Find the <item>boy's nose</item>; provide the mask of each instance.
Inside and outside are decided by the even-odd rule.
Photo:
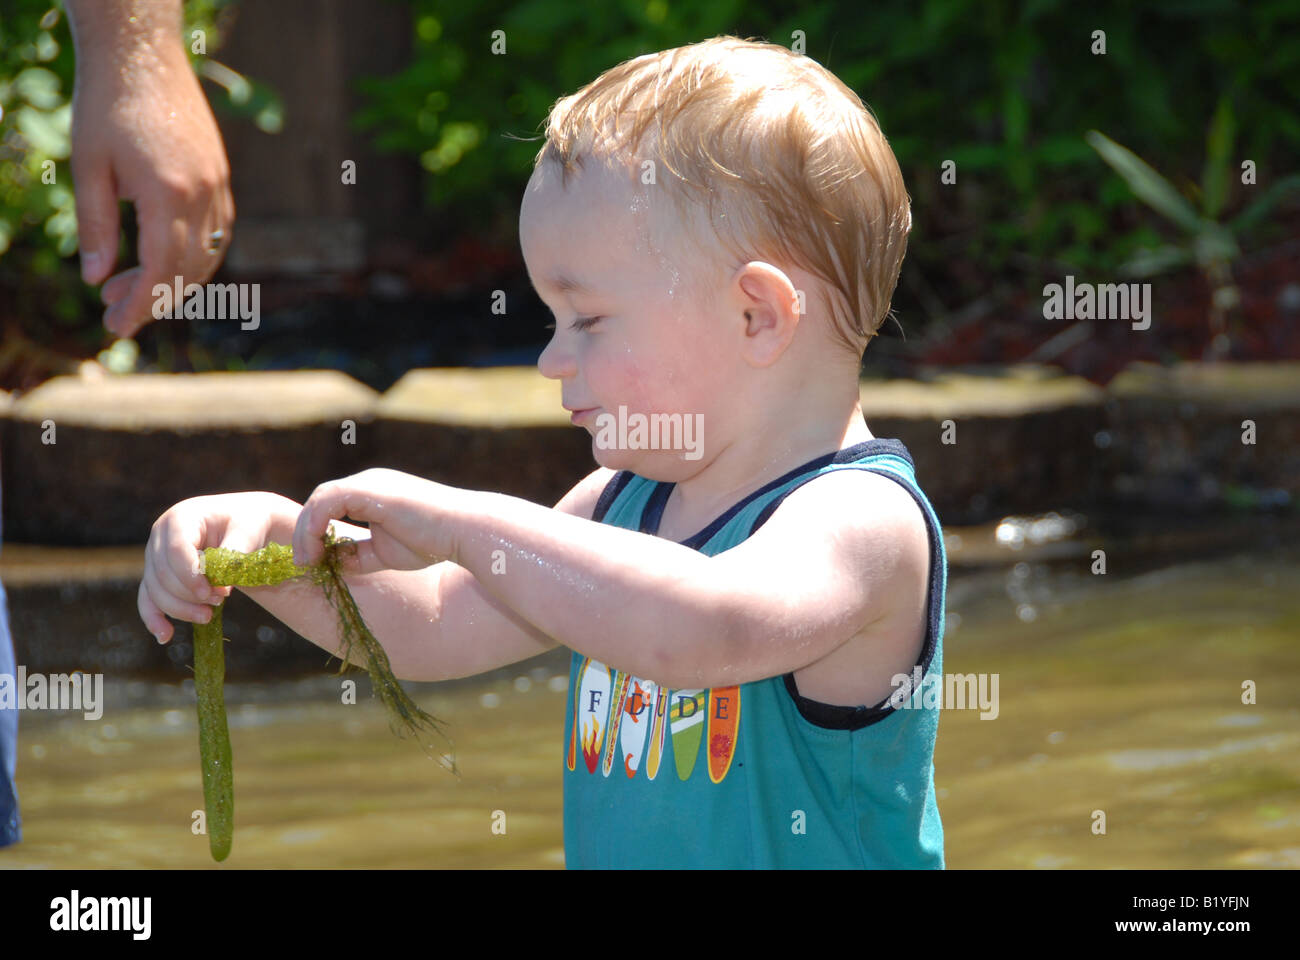
[[[559,338],[554,336],[538,357],[537,365],[539,372],[545,377],[552,379],[561,379],[565,377],[570,377],[576,374],[576,365],[572,351],[559,346]]]

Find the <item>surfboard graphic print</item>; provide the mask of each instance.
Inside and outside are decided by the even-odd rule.
[[[740,690],[738,686],[710,689],[707,728],[707,741],[709,776],[714,783],[720,783],[727,775],[735,750],[740,718]]]
[[[581,690],[583,677],[590,663],[589,658],[584,658],[578,668],[577,679],[573,686],[572,697],[572,722],[566,758],[566,765],[568,770],[573,771],[576,767],[576,757],[578,738],[578,731],[580,720]]]
[[[666,737],[668,708],[671,690],[659,686],[656,690],[653,724],[650,733],[650,739],[646,761],[646,775],[649,780],[654,780],[661,764]]]
[[[625,709],[631,677],[627,674],[615,670],[614,692],[609,717],[609,728],[602,763],[602,774],[608,778],[613,767],[614,757],[619,748],[619,735]]]
[[[624,771],[629,778],[633,778],[640,764],[653,718],[656,684],[651,681],[644,681],[632,676],[630,683],[624,714],[621,724],[620,742]]]
[[[574,729],[580,737],[579,743],[584,761],[589,773],[594,773],[599,763],[606,732],[606,718],[608,714],[611,688],[611,680],[608,668],[598,661],[587,659],[580,668],[577,699],[575,700]],[[571,761],[570,770],[577,765]]]
[[[689,780],[695,764],[703,732],[707,691],[699,689],[673,690],[669,715],[669,723],[672,739],[672,747],[677,773],[681,781]]]

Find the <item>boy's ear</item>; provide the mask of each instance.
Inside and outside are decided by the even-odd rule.
[[[770,264],[754,261],[741,267],[736,282],[743,319],[743,350],[746,358],[753,366],[764,367],[771,365],[783,354],[792,340],[800,319],[796,291],[785,273]]]

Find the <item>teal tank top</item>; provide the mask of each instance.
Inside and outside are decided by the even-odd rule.
[[[670,690],[574,653],[570,669],[564,745],[564,835],[566,866],[573,868],[944,868],[943,833],[935,795],[933,763],[939,705],[921,694],[932,676],[941,678],[947,564],[939,518],[916,482],[911,458],[901,441],[876,438],[810,461],[741,500],[683,544],[711,556],[741,543],[761,525],[793,489],[831,470],[858,469],[879,473],[902,484],[921,507],[931,540],[928,625],[919,663],[925,683],[900,710],[887,699],[871,706],[826,705],[800,696],[792,674],[726,688]],[[611,479],[595,507],[594,520],[655,535],[672,486],[622,470]]]

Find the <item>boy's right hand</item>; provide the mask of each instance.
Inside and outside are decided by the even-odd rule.
[[[146,550],[145,572],[138,593],[138,610],[145,625],[160,643],[168,643],[174,632],[168,616],[191,622],[208,623],[213,615],[213,608],[232,593],[233,587],[213,587],[199,570],[200,553],[208,547],[221,547],[249,553],[265,545],[275,507],[263,493],[240,493],[192,498],[173,505],[154,523]],[[270,494],[277,502],[284,499]]]

